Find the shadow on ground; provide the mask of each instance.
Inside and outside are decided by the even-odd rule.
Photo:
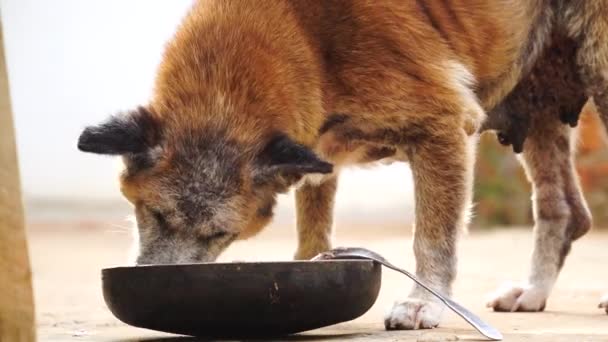
[[[286,336],[278,338],[240,338],[236,339],[226,338],[216,339],[218,338],[209,339],[193,337],[183,337],[181,336],[175,337],[140,339],[117,340],[116,342],[202,342],[225,341],[304,341],[333,340],[343,340],[357,338],[362,338],[371,334],[363,333],[346,333],[344,334],[318,334],[296,335]]]

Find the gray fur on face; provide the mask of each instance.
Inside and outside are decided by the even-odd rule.
[[[227,139],[221,132],[210,132],[211,135],[204,135],[199,132],[189,132],[168,143],[173,151],[166,156],[159,156],[156,162],[161,165],[158,170],[150,169],[145,191],[138,191],[147,195],[137,206],[137,220],[139,228],[140,263],[177,263],[214,260],[235,238],[246,238],[259,232],[271,219],[277,193],[284,192],[306,174],[320,173],[325,174],[332,172],[332,165],[319,159],[310,149],[293,141],[285,136],[278,134],[269,140],[260,151],[247,153],[247,148],[241,144]]]
[[[159,199],[153,203],[143,203],[136,209],[136,214],[139,232],[139,241],[140,251],[137,260],[137,264],[151,264],[184,263],[212,261],[238,236],[240,222],[244,221],[238,208],[242,201],[238,192],[242,184],[241,174],[243,162],[235,145],[219,139],[206,139],[193,143],[184,143],[171,158],[171,170],[155,181]]]
[[[234,224],[228,215],[222,215],[223,211],[231,209],[231,203],[242,184],[241,175],[243,163],[240,159],[237,147],[231,143],[219,141],[204,141],[198,143],[202,146],[189,146],[175,156],[174,160],[176,168],[171,177],[165,180],[165,186],[173,190],[172,196],[175,201],[176,208],[186,225],[191,226],[204,222],[219,226],[229,226]],[[215,229],[227,229],[219,227],[211,227]]]

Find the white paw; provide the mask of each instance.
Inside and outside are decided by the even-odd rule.
[[[608,314],[608,294],[605,294],[600,300],[599,308],[604,308],[607,314]]]
[[[546,302],[549,292],[547,289],[531,285],[515,284],[507,284],[502,286],[491,295],[489,300],[486,305],[495,311],[506,312],[524,311],[528,312],[543,311],[545,308]]]
[[[415,298],[409,298],[400,302],[395,302],[392,309],[385,318],[385,328],[388,330],[400,330],[423,329],[434,328],[439,324],[445,307],[443,304],[432,301],[423,300]]]

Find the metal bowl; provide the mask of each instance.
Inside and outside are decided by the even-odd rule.
[[[108,268],[102,270],[103,291],[105,302],[113,314],[123,322],[138,327],[173,333],[203,337],[275,337],[318,328],[354,319],[364,314],[375,303],[381,284],[381,265],[370,260],[330,260],[323,261],[265,262],[237,263],[215,263],[172,265],[156,265]]]

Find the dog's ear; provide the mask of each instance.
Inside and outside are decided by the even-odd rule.
[[[106,121],[98,125],[86,127],[81,134],[78,141],[78,149],[85,152],[109,155],[115,155],[136,154],[145,152],[158,144],[160,137],[160,130],[158,124],[149,111],[142,107],[140,107],[135,110],[113,116]]]
[[[257,184],[266,183],[272,181],[280,181],[285,185],[290,185],[301,179],[304,175],[311,174],[328,174],[333,172],[333,165],[320,159],[312,150],[302,145],[295,142],[287,136],[280,134],[271,139],[258,156],[256,174],[254,179]]]

